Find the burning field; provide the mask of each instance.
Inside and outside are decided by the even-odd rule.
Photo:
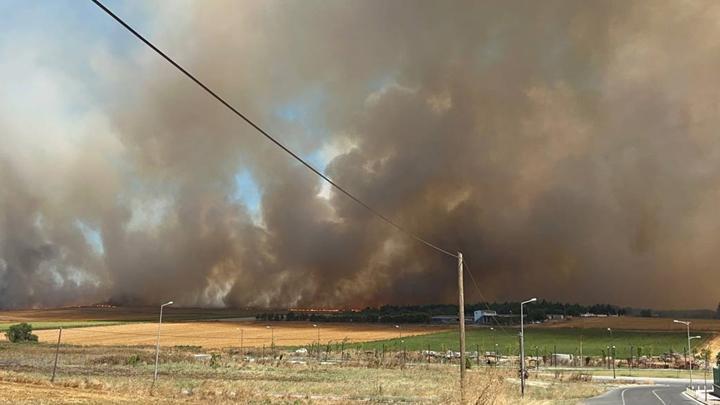
[[[279,346],[295,346],[308,345],[317,342],[319,332],[320,342],[324,344],[330,342],[337,343],[343,341],[348,343],[390,339],[408,336],[434,333],[445,330],[445,328],[429,326],[403,326],[400,330],[390,325],[366,324],[320,324],[317,329],[308,323],[277,322],[271,323],[241,322],[188,322],[186,323],[163,323],[161,331],[161,345],[172,346],[200,346],[210,348],[237,347],[257,347],[274,345]],[[133,323],[120,325],[63,329],[62,342],[66,344],[87,345],[128,346],[137,345],[154,345],[157,338],[157,323]],[[41,330],[35,332],[39,337],[40,342],[50,343],[57,341],[58,330]]]

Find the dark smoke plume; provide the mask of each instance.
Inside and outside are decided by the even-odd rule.
[[[463,251],[486,298],[504,300],[536,295],[558,300],[666,307],[713,306],[717,299],[719,250],[720,120],[720,6],[717,2],[565,1],[488,1],[222,2],[192,2],[182,11],[173,2],[148,5],[152,23],[148,35],[179,61],[303,156],[319,153],[329,160],[325,172],[377,209],[420,236],[449,249]],[[0,295],[0,307],[48,306],[109,300],[129,304],[154,304],[170,298],[183,305],[220,306],[261,305],[364,305],[455,301],[455,262],[396,232],[342,195],[327,190],[317,178],[276,149],[148,50],[133,42],[124,53],[100,45],[84,56],[93,74],[45,73],[81,99],[93,81],[93,110],[71,121],[65,99],[48,101],[49,108],[32,111],[38,122],[20,130],[6,107],[0,113]],[[259,214],[235,197],[235,176],[245,169],[258,184],[261,195]],[[287,104],[304,106],[301,118],[286,119],[276,111]],[[0,65],[20,82],[30,73],[16,67],[26,58]],[[481,299],[468,279],[468,302]],[[17,102],[10,92],[1,95],[3,107]],[[29,136],[54,142],[26,142]],[[47,95],[43,87],[29,95]]]

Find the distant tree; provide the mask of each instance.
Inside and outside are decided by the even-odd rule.
[[[532,309],[528,315],[528,321],[533,322],[539,321],[541,322],[545,320],[547,315],[545,310],[541,309]]]
[[[19,324],[11,325],[6,332],[6,336],[9,341],[14,343],[19,342],[37,342],[39,336],[32,334],[32,326],[27,323],[21,323]]]
[[[716,319],[720,319],[720,302],[719,302],[717,307],[715,317]]]
[[[643,309],[642,311],[641,309],[640,316],[643,317],[648,317],[646,318],[652,317],[652,310],[650,309]]]

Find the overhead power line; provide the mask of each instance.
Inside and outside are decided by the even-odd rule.
[[[470,268],[467,262],[463,256],[464,268],[470,276],[471,280],[477,291],[484,305],[488,311],[493,311],[490,307],[487,299],[482,292],[479,285],[476,281]],[[507,333],[506,329],[499,322],[495,317],[491,317],[493,320],[496,326],[500,328],[503,333]]]
[[[457,257],[457,255],[430,242],[411,232],[385,216],[339,185],[299,156],[282,143],[276,139],[266,131],[220,96],[178,63],[161,50],[114,13],[98,0],[90,0],[141,41],[199,86],[214,98],[281,149],[343,194],[367,210],[374,215],[406,235],[419,242],[437,251],[452,257]]]

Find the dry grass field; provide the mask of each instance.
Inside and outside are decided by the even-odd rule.
[[[685,331],[685,326],[676,324],[669,318],[657,318],[627,317],[623,316],[621,317],[585,318],[574,318],[568,321],[556,322],[532,325],[533,328],[574,328],[605,329],[609,327],[618,330],[641,330],[664,331]],[[691,327],[693,331],[720,332],[720,320],[708,319],[693,319]]]
[[[200,346],[208,348],[237,347],[241,345],[241,333],[244,347],[272,346],[273,342],[277,346],[298,346],[309,345],[317,342],[318,330],[306,322],[186,322],[182,323],[163,323],[161,331],[161,346]],[[62,342],[66,344],[87,345],[154,345],[157,337],[157,323],[132,323],[119,325],[68,329],[63,331]],[[329,342],[336,343],[344,340],[349,343],[397,338],[400,334],[408,336],[432,333],[448,330],[446,328],[431,326],[413,326],[405,325],[399,330],[390,325],[380,324],[324,324],[319,324],[320,341],[324,344]],[[51,343],[57,340],[58,330],[40,330],[33,332],[38,335],[40,342]]]
[[[216,361],[193,361],[196,349],[185,347],[172,347],[160,353],[160,377],[151,396],[150,387],[152,382],[154,353],[151,347],[69,346],[61,347],[57,378],[53,384],[49,382],[52,371],[54,346],[39,344],[12,344],[0,341],[0,403],[70,403],[85,404],[108,403],[204,403],[311,404],[396,403],[448,404],[459,403],[457,364],[432,364],[416,363],[403,366],[398,353],[388,353],[384,361],[363,358],[363,352],[352,352],[343,364],[338,363],[339,353],[331,354],[331,362],[317,362],[312,356],[296,357],[290,352],[275,356],[250,360],[235,349],[214,350]],[[504,405],[519,403],[519,392],[514,369],[475,367],[468,371],[467,398],[469,403]],[[604,390],[604,386],[575,380],[571,375],[534,378],[528,389],[527,404],[576,404],[580,399],[595,395]]]

